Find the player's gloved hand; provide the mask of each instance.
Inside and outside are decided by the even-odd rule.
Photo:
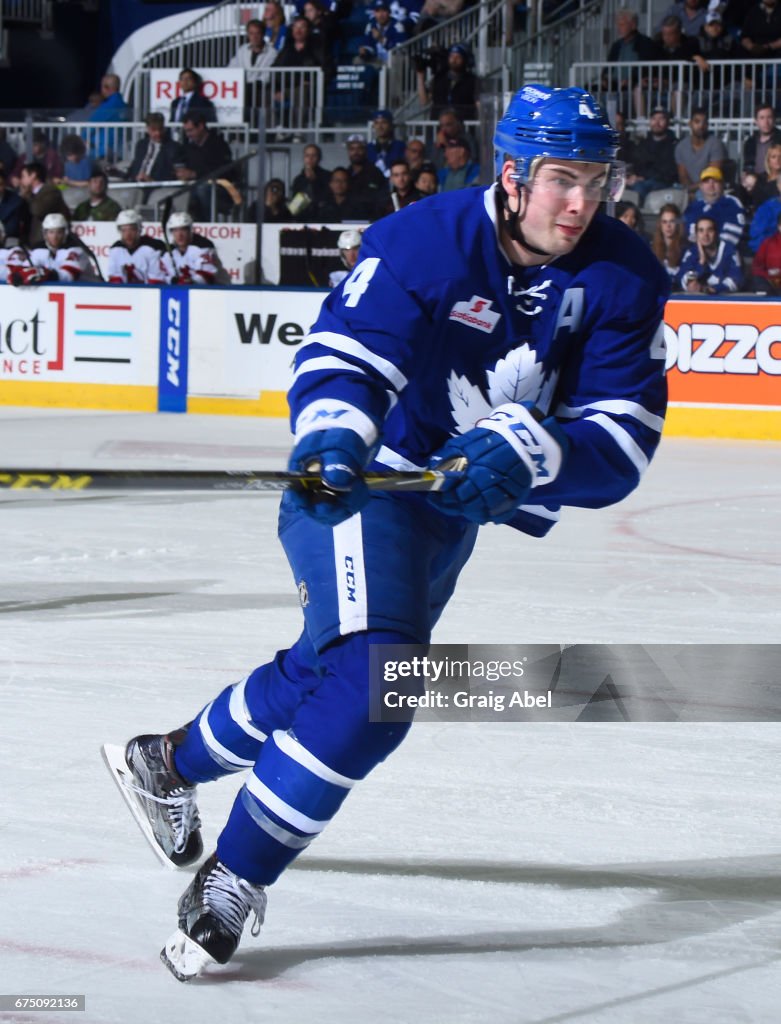
[[[176,277],[174,283],[183,285],[192,283],[193,281],[190,268],[186,267],[182,267]]]
[[[369,500],[370,492],[361,475],[375,453],[357,432],[349,428],[333,427],[308,433],[296,443],[287,466],[292,471],[310,471],[319,473],[325,489],[315,491],[291,490],[289,493],[294,504],[325,525],[335,526],[357,513]]]
[[[532,403],[509,403],[496,408],[490,417],[480,420],[473,429],[448,441],[430,460],[430,468],[436,468],[445,460],[463,458],[467,462],[461,478],[447,483],[442,490],[429,494],[429,500],[441,511],[479,524],[507,522],[528,496],[533,487],[553,481],[558,473],[568,450],[568,440],[552,416],[540,423],[531,412]]]

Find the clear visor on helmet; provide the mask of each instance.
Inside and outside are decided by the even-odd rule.
[[[567,166],[574,161],[558,161],[554,158],[539,158],[532,161],[528,176],[523,174],[525,161],[519,159],[516,163],[516,179],[531,190],[540,190],[561,199],[566,199],[577,190],[582,190],[585,201],[610,202],[617,202],[623,193],[626,180],[626,165],[622,162],[614,161],[593,173],[589,171],[585,173],[578,168]]]

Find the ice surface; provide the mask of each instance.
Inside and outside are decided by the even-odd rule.
[[[217,692],[296,637],[301,622],[296,593],[275,534],[276,497],[150,494],[65,497],[2,494],[0,498],[0,785],[0,993],[86,993],[86,1014],[0,1013],[0,1020],[118,1022],[417,1022],[537,1024],[735,1024],[779,1021],[781,945],[781,829],[777,781],[780,725],[418,723],[401,749],[353,792],[337,819],[270,891],[268,921],[257,941],[247,936],[230,966],[185,987],[175,982],[156,957],[175,924],[175,902],[190,878],[159,866],[119,798],[98,754],[100,743],[180,725]],[[546,541],[487,527],[435,638],[441,642],[781,642],[780,581],[781,445],[666,440],[642,487],[623,504],[601,511],[569,510]],[[287,440],[284,424],[246,418],[151,416],[3,409],[0,413],[0,460],[5,466],[282,467]],[[236,778],[201,789],[206,846],[213,845],[240,781]]]

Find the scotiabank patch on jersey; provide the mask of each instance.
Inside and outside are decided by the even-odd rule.
[[[501,314],[491,310],[492,301],[473,294],[470,300],[455,303],[449,314],[449,319],[453,320],[486,333],[491,333],[501,318]]]

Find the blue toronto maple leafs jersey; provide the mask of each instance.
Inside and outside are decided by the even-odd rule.
[[[662,315],[669,289],[668,276],[646,245],[619,221],[598,213],[574,251],[543,266],[521,268],[510,261],[499,244],[495,186],[434,196],[379,221],[365,232],[360,261],[352,273],[324,302],[318,318],[296,358],[296,374],[289,396],[293,431],[325,408],[345,408],[341,425],[354,427],[370,441],[376,427],[381,445],[374,465],[396,468],[424,467],[449,436],[467,431],[494,408],[508,402],[531,402],[561,423],[572,447],[563,468],[554,482],[536,487],[510,525],[539,536],[548,531],[563,504],[597,508],[618,501],[635,488],[659,442],[666,404]]]

